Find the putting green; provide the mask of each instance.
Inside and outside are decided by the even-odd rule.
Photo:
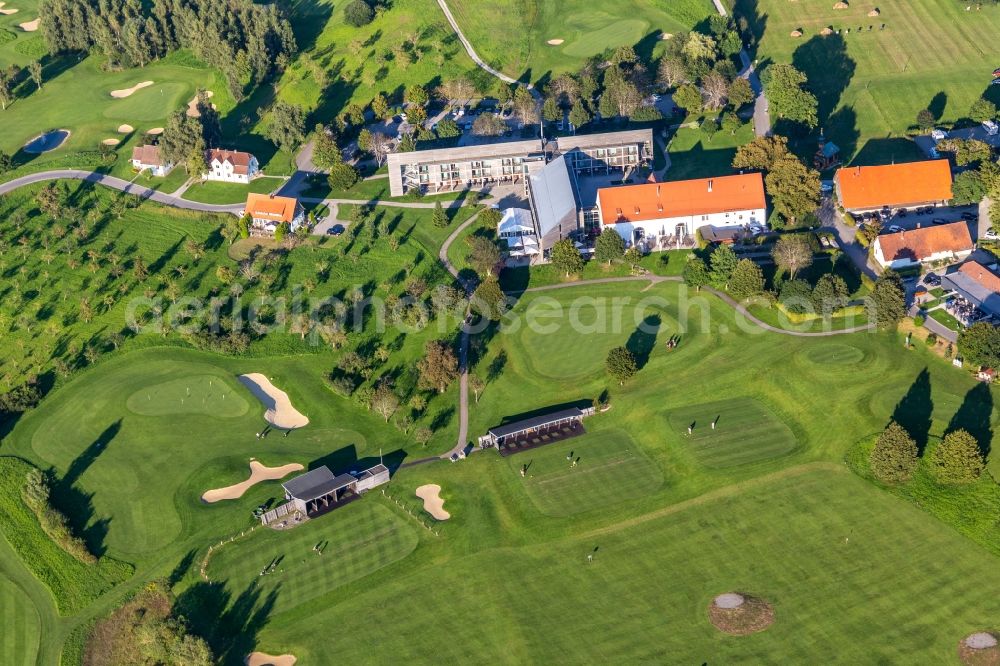
[[[174,81],[162,83],[157,82],[153,85],[139,90],[126,98],[114,99],[106,108],[103,113],[104,117],[116,120],[133,120],[146,121],[163,119],[163,108],[169,109],[186,105],[186,101],[191,98],[191,88],[189,84]]]
[[[40,632],[40,621],[39,616],[30,598],[13,582],[0,577],[0,627],[2,627],[3,638],[0,642],[0,663],[14,665],[35,663],[39,646]]]
[[[644,455],[628,433],[622,430],[604,430],[556,444],[525,452],[507,459],[511,474],[519,475],[522,465],[529,465],[523,485],[533,504],[544,514],[552,516],[567,516],[614,504],[653,493],[662,486],[663,476],[656,464]],[[572,460],[578,460],[576,467],[572,466]]]
[[[626,45],[633,45],[642,39],[649,25],[647,21],[632,19],[611,21],[606,26],[580,33],[573,41],[565,45],[562,50],[566,55],[586,58],[603,52],[608,48]],[[575,27],[571,20],[568,25]],[[605,15],[610,19],[612,15]]]
[[[252,586],[263,595],[277,592],[276,610],[285,611],[370,574],[410,554],[415,548],[419,540],[413,525],[381,503],[377,495],[371,495],[288,531],[278,531],[265,528],[256,530],[250,536],[222,547],[211,559],[207,574],[211,579],[224,581],[234,595]],[[259,575],[272,561],[277,563],[272,574]],[[322,545],[321,556],[313,548],[318,544]]]
[[[155,416],[190,414],[202,414],[222,418],[231,418],[241,416],[248,411],[249,406],[246,400],[231,386],[215,375],[198,375],[168,381],[140,389],[131,395],[126,402],[127,409],[136,415]]]
[[[861,363],[865,357],[864,352],[859,348],[843,343],[830,342],[813,345],[802,350],[801,357],[810,362],[819,365],[855,365]]]
[[[674,409],[668,415],[669,426],[677,433],[681,435],[698,462],[706,467],[722,468],[751,463],[776,457],[786,454],[795,448],[796,442],[792,430],[759,402],[751,398],[739,398],[699,404]],[[693,427],[691,435],[686,434],[689,426]]]

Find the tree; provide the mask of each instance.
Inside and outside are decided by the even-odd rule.
[[[816,97],[802,87],[808,82],[806,76],[792,65],[784,64],[774,64],[766,68],[760,77],[769,103],[770,112],[782,118],[803,123],[812,129],[818,122],[817,111],[818,103]]]
[[[905,315],[905,293],[900,275],[891,270],[885,270],[876,280],[871,294],[868,298],[868,305],[871,318],[880,329],[894,329]]]
[[[448,226],[449,220],[444,210],[440,200],[437,200],[432,214],[432,222],[436,228],[443,228]]]
[[[478,404],[480,395],[484,390],[486,386],[485,382],[478,374],[469,374],[469,387],[474,393],[476,403]]]
[[[572,274],[580,272],[584,266],[584,261],[579,251],[575,246],[572,240],[568,238],[563,238],[555,243],[551,249],[551,261],[554,266],[568,277]]]
[[[937,142],[936,149],[941,152],[950,152],[954,154],[956,163],[961,166],[981,162],[989,162],[992,157],[992,148],[988,143],[975,139],[956,139],[950,138]]]
[[[738,148],[732,162],[732,166],[736,169],[740,169],[764,171],[769,171],[775,163],[789,155],[786,136],[770,136],[756,137],[750,142]]]
[[[425,106],[429,100],[429,95],[426,88],[418,84],[411,84],[404,89],[404,100],[408,105]]]
[[[291,153],[303,140],[305,136],[305,115],[302,108],[279,100],[272,108],[270,121],[267,131],[267,137],[281,149]]]
[[[626,250],[624,254],[624,259],[627,264],[634,269],[641,262],[642,254],[634,244]]]
[[[563,116],[563,112],[559,107],[555,99],[550,97],[544,101],[542,108],[542,117],[549,122],[556,122],[561,120]]]
[[[729,111],[722,116],[722,129],[733,135],[744,125],[737,114]]]
[[[204,152],[205,144],[201,125],[198,119],[187,116],[184,111],[178,111],[169,117],[159,144],[162,157],[167,161],[176,164],[187,164],[192,154],[199,151]]]
[[[819,206],[820,194],[820,177],[819,172],[806,166],[793,155],[789,154],[775,163],[765,177],[765,184],[772,201],[774,211],[794,225],[798,218],[814,211]]]
[[[715,248],[710,257],[711,275],[711,281],[715,284],[721,286],[727,285],[735,270],[738,262],[738,258],[732,248],[728,245],[723,244]]]
[[[535,99],[527,89],[523,86],[518,86],[515,91],[513,96],[512,103],[514,112],[521,121],[525,125],[537,122],[538,116]]]
[[[43,68],[40,61],[33,61],[28,65],[28,69],[30,77],[40,91],[42,89],[43,79]]]
[[[437,390],[439,393],[443,393],[451,382],[458,376],[458,360],[452,348],[444,342],[431,340],[425,346],[424,356],[417,363],[417,369],[419,374],[418,385],[423,389]]]
[[[923,109],[917,113],[916,120],[917,126],[921,131],[926,133],[934,127],[936,120],[932,112],[928,109]]]
[[[371,399],[371,408],[375,410],[378,414],[382,415],[386,423],[396,411],[399,405],[399,398],[392,389],[391,385],[387,378],[383,378],[376,386]]]
[[[870,453],[869,462],[872,473],[879,480],[886,483],[900,483],[908,481],[916,469],[918,462],[918,450],[915,442],[906,430],[895,421],[891,421],[879,437]]]
[[[609,227],[605,227],[596,240],[594,257],[601,262],[605,262],[609,265],[616,259],[621,258],[625,251],[625,244],[623,239],[616,231]]]
[[[582,100],[578,99],[573,105],[569,113],[569,120],[572,125],[577,128],[584,126],[592,120],[592,117],[590,113],[587,109]]]
[[[439,97],[446,101],[455,101],[464,102],[476,96],[476,89],[474,84],[467,77],[460,76],[455,78],[447,80],[438,87],[436,92]]]
[[[957,340],[959,348],[964,358],[971,364],[975,366],[984,366],[996,369],[1000,367],[1000,330],[988,322],[978,322],[960,332]]]
[[[383,119],[389,119],[392,115],[392,108],[386,96],[380,92],[373,99],[371,105],[372,111],[376,118]]]
[[[813,303],[817,312],[825,314],[830,314],[846,306],[849,296],[849,289],[843,278],[835,274],[824,274],[819,279],[813,289],[812,296]]]
[[[363,0],[352,0],[346,6],[344,12],[345,22],[354,27],[360,27],[369,23],[374,19],[374,13],[371,6]]]
[[[716,41],[711,37],[695,31],[688,33],[688,39],[682,47],[683,54],[692,60],[714,61],[716,58]]]
[[[743,48],[743,42],[739,35],[736,31],[730,30],[723,35],[719,41],[718,47],[720,52],[727,57],[732,57],[739,53]]]
[[[381,167],[392,147],[392,139],[386,134],[379,132],[375,132],[369,134],[368,141],[368,150],[376,160],[377,165]]]
[[[472,298],[472,308],[482,316],[494,321],[499,320],[507,310],[507,301],[496,276],[490,274],[477,286]]]
[[[742,259],[737,264],[729,281],[729,292],[738,299],[746,299],[761,294],[764,290],[764,275],[760,267],[750,259]]]
[[[971,483],[980,477],[985,465],[980,448],[975,438],[963,428],[946,434],[943,440],[932,451],[930,457],[931,468],[938,481],[947,484],[960,484]]]
[[[803,314],[811,311],[812,307],[812,289],[807,281],[799,279],[789,279],[782,282],[778,300],[786,311],[795,314]]]
[[[499,223],[502,218],[502,214],[498,209],[490,208],[486,208],[481,211],[478,220],[487,228],[495,231],[498,227]]]
[[[997,108],[994,103],[984,98],[978,98],[972,105],[969,112],[969,117],[976,122],[981,123],[986,121],[995,119],[997,114]]]
[[[625,347],[620,346],[611,349],[608,354],[606,360],[606,368],[609,374],[618,381],[621,386],[629,379],[637,373],[638,369],[637,362],[634,354]]]
[[[717,110],[725,106],[730,85],[724,76],[716,72],[712,72],[702,78],[702,91],[704,98],[706,107],[712,110]]]
[[[427,445],[433,435],[433,431],[427,427],[419,427],[414,432],[414,440],[423,446]]]
[[[683,271],[683,277],[685,284],[700,290],[700,287],[709,283],[711,276],[707,265],[704,260],[694,255],[691,255],[685,265]]]
[[[987,190],[980,171],[978,170],[965,170],[954,177],[952,190],[953,194],[952,205],[964,205],[981,201],[986,194]]]
[[[688,73],[683,60],[679,57],[675,56],[665,55],[659,62],[657,73],[657,83],[666,88],[673,89],[682,84],[688,81]]]
[[[335,140],[333,133],[327,128],[321,124],[317,124],[314,130],[313,149],[313,162],[319,168],[325,170],[331,169],[335,165],[342,163],[343,160],[341,152]]]
[[[748,80],[744,78],[735,78],[729,85],[728,96],[729,102],[735,110],[754,101],[755,97],[752,87]]]
[[[14,99],[14,81],[12,77],[6,69],[0,68],[0,109],[5,110],[11,103]]]
[[[492,113],[482,113],[473,121],[472,132],[478,136],[499,136],[505,133],[509,128],[506,122],[499,115]]]
[[[673,100],[676,105],[684,109],[689,114],[696,114],[701,112],[702,108],[702,95],[698,88],[693,85],[688,83],[680,86],[673,95]]]
[[[771,253],[777,267],[781,270],[788,272],[790,279],[794,279],[798,271],[811,265],[813,257],[813,252],[808,240],[804,234],[782,235],[776,243]]]
[[[501,260],[501,254],[499,249],[496,244],[491,239],[478,235],[474,235],[469,237],[468,241],[470,248],[467,258],[468,262],[476,272],[482,276],[489,276],[493,275],[495,269]]]
[[[0,150],[0,174],[5,173],[13,168],[13,161],[10,155]]]
[[[446,118],[438,122],[436,130],[435,130],[438,137],[442,139],[451,138],[455,138],[461,136],[461,131],[456,122],[450,118]]]
[[[331,188],[335,190],[349,190],[361,179],[356,168],[349,164],[341,162],[331,167],[329,171],[328,182]]]

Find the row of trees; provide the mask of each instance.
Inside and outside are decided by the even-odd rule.
[[[928,457],[929,469],[934,478],[941,484],[965,484],[973,482],[979,478],[985,468],[985,461],[978,442],[969,432],[963,429],[956,429],[945,434],[943,440],[931,449]],[[891,484],[904,483],[911,479],[919,464],[919,452],[915,439],[899,424],[893,420],[879,436],[869,456],[869,463],[872,474],[880,481]]]
[[[43,0],[39,9],[43,34],[51,53],[97,51],[104,54],[112,67],[141,67],[179,48],[188,48],[204,62],[221,70],[226,77],[230,91],[237,100],[242,99],[245,90],[262,82],[286,67],[297,48],[290,22],[275,4],[258,4],[250,0],[155,0],[148,4],[134,0]]]

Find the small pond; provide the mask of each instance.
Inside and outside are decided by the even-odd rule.
[[[57,148],[63,144],[70,134],[69,130],[53,130],[38,136],[27,143],[23,148],[24,152],[31,154],[38,154],[51,151]]]

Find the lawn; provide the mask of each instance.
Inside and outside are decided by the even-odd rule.
[[[418,544],[416,527],[393,512],[376,499],[377,491],[372,496],[338,509],[333,516],[311,521],[292,531],[257,530],[250,536],[223,547],[213,555],[208,572],[210,579],[224,581],[234,594],[250,586],[264,594],[277,592],[276,611],[285,611],[335,590],[345,584],[365,577],[386,566],[409,555]],[[263,576],[259,575],[272,562],[276,563],[275,572]],[[321,555],[313,548],[318,545],[323,550]]]
[[[710,137],[700,128],[682,127],[677,129],[668,144],[668,150],[671,160],[671,167],[664,173],[665,180],[680,180],[725,175],[735,172],[732,167],[732,160],[738,147],[754,139],[754,133],[752,121],[743,124],[735,134],[720,130]],[[693,121],[701,123],[704,119],[698,118]]]
[[[252,180],[249,184],[227,183],[216,181],[204,181],[193,184],[184,192],[183,197],[188,200],[212,204],[232,204],[245,202],[249,193],[270,193],[284,185],[284,179],[263,177]]]
[[[0,661],[5,664],[35,664],[40,636],[40,620],[37,612],[29,597],[12,581],[0,577],[0,624],[4,629],[4,639],[0,644]]]
[[[932,0],[887,0],[878,4],[879,17],[868,17],[872,4],[852,3],[849,9],[833,10],[833,3],[791,2],[784,0],[736,0],[737,12],[750,17],[758,34],[763,33],[756,55],[763,61],[792,63],[806,74],[819,100],[819,126],[840,146],[845,160],[866,164],[919,159],[919,153],[905,136],[920,110],[928,107],[941,123],[953,123],[967,117],[971,104],[983,94],[997,102],[996,89],[989,86],[992,71],[997,65],[994,51],[984,47],[1000,29],[1000,8],[987,2],[966,12],[967,3]],[[852,32],[823,36],[818,33],[825,27]],[[797,39],[788,36],[796,28],[805,34]]]
[[[24,67],[30,62],[43,56],[47,52],[40,32],[26,32],[19,27],[20,23],[27,22],[38,17],[38,0],[7,0],[4,10],[17,9],[16,13],[4,15],[0,15],[0,66],[5,68],[12,64]]]
[[[667,417],[670,427],[677,433],[691,432],[687,437],[690,452],[699,463],[707,467],[721,468],[758,462],[787,454],[795,448],[796,444],[793,433],[783,422],[753,398],[737,398],[728,400],[686,406],[670,411]]]
[[[619,46],[632,46],[646,59],[656,50],[661,34],[688,31],[715,12],[708,0],[677,0],[667,3],[652,3],[636,0],[600,5],[578,0],[510,0],[487,4],[470,0],[453,0],[449,6],[463,32],[483,59],[509,76],[532,82],[566,71],[577,70],[587,59]],[[559,45],[549,45],[548,40],[565,40]]]
[[[643,454],[626,431],[613,429],[593,432],[567,441],[533,450],[508,458],[511,474],[518,474],[521,467],[527,464],[527,471],[523,481],[525,490],[538,510],[547,516],[566,516],[589,511],[655,492],[662,485],[663,479],[660,469]]]
[[[949,329],[957,332],[961,331],[963,327],[957,319],[945,310],[941,308],[929,312],[928,316]]]

